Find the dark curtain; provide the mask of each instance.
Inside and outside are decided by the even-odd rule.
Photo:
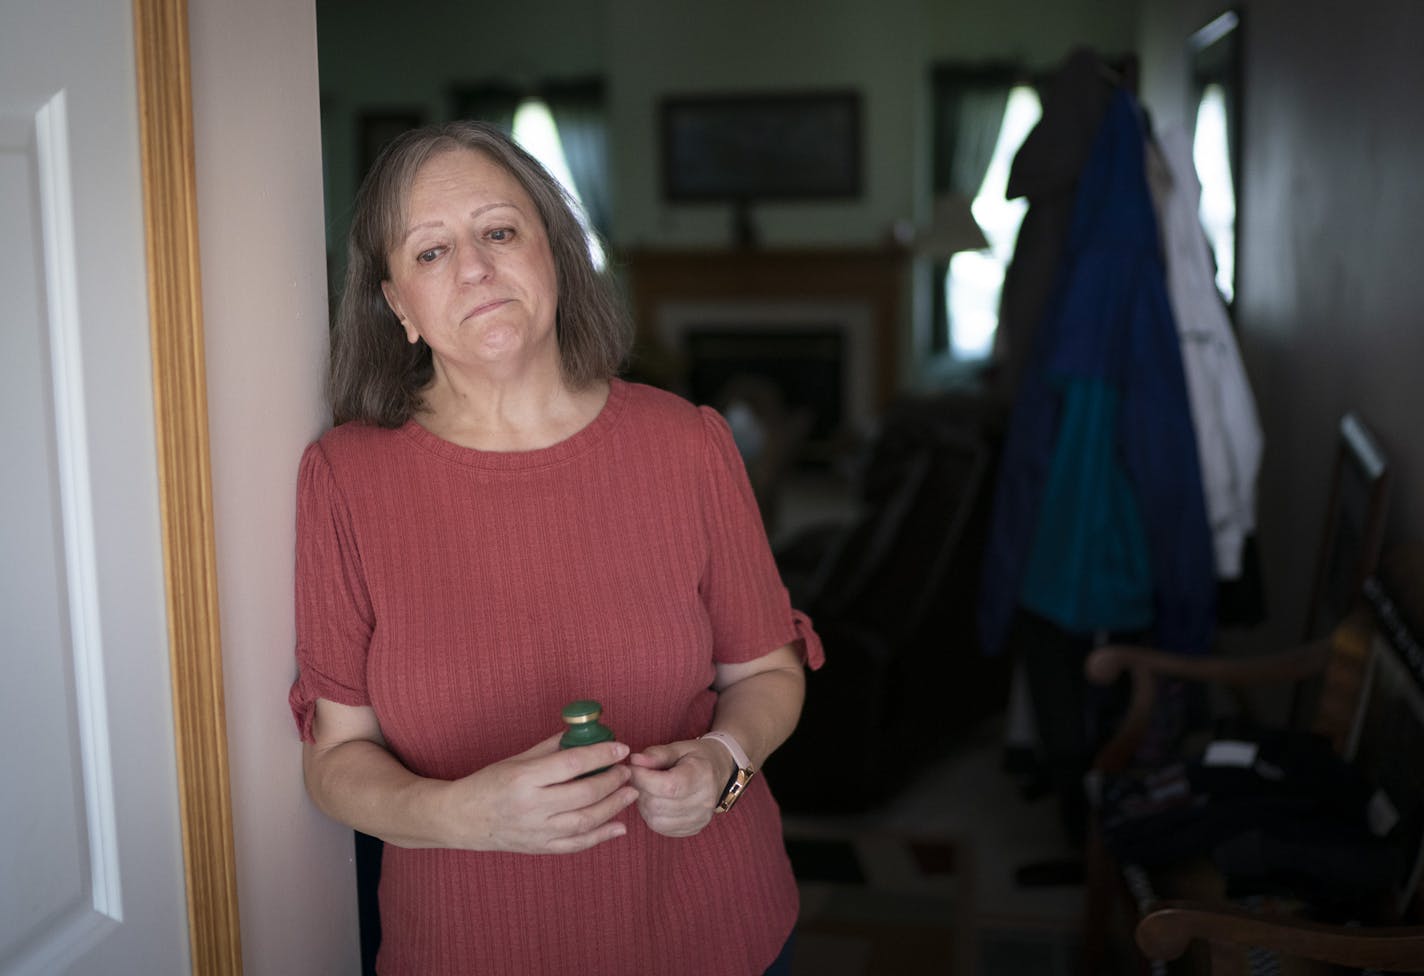
[[[522,92],[511,86],[495,82],[491,82],[462,88],[455,91],[453,105],[453,118],[460,120],[471,120],[488,122],[497,126],[506,134],[512,133],[515,112],[522,97]]]

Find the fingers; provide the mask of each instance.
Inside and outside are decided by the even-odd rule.
[[[563,754],[504,761],[459,782],[470,801],[467,842],[453,846],[537,854],[582,850],[625,834],[627,825],[613,822],[614,817],[637,800],[637,791],[627,784],[632,772],[627,765],[609,762],[618,752],[585,747],[564,752],[594,752],[594,756],[571,759]],[[610,764],[606,771],[577,779],[599,760]]]
[[[602,771],[587,771],[565,781],[558,781],[537,789],[542,801],[554,814],[580,811],[594,806],[629,782],[632,772],[626,764],[615,764]]]
[[[652,769],[667,769],[673,766],[683,753],[670,745],[655,745],[647,748],[638,753],[629,756],[629,763],[634,766]]]
[[[709,822],[722,785],[716,782],[716,769],[693,743],[677,743],[667,746],[652,747],[629,759],[630,784],[638,790],[638,808],[644,822],[656,832],[669,836],[689,836],[698,832]],[[674,754],[677,759],[664,769],[661,764]]]
[[[628,785],[631,769],[616,760],[626,756],[628,749],[620,744],[617,748],[603,748],[607,743],[564,751],[537,761],[541,768],[539,776],[529,781],[533,791],[531,800],[553,830],[563,833],[584,833],[621,810],[637,799],[637,790]]]
[[[590,832],[562,837],[550,842],[547,847],[547,853],[554,854],[576,853],[618,838],[626,834],[626,826],[618,821],[610,821]]]
[[[638,811],[645,824],[656,833],[672,837],[683,837],[695,835],[709,823],[713,815],[714,808],[712,800],[700,798],[671,799],[638,793]]]
[[[559,741],[562,733],[556,733],[511,758],[515,760],[521,760],[538,758],[559,752]]]
[[[638,791],[626,784],[591,805],[551,817],[547,824],[555,836],[549,841],[548,850],[552,853],[565,853],[583,850],[625,835],[627,831],[627,824],[612,818],[638,800]],[[622,772],[626,778],[626,768]]]
[[[632,785],[646,796],[669,800],[683,800],[696,793],[699,785],[697,771],[685,766],[677,766],[667,769],[653,769],[630,766]]]
[[[599,770],[622,763],[629,755],[630,749],[626,744],[611,741],[568,749],[558,749],[556,736],[553,752],[541,752],[533,756],[525,755],[538,766],[533,769],[535,784],[543,786],[552,785],[580,778]],[[528,752],[542,751],[543,743]]]
[[[725,783],[725,777],[714,758],[720,760],[723,755],[722,747],[714,744],[709,748],[702,740],[690,740],[663,745],[651,746],[629,757],[628,762],[633,771],[633,784],[643,792],[669,799],[690,798],[712,792],[716,799]]]

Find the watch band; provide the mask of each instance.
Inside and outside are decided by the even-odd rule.
[[[716,741],[729,751],[736,767],[727,783],[715,807],[715,813],[725,813],[731,808],[744,791],[747,785],[755,774],[755,770],[746,754],[734,737],[727,733],[718,731],[711,731],[699,737]]]

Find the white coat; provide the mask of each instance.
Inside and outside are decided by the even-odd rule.
[[[1254,532],[1256,483],[1263,449],[1263,436],[1249,382],[1222,296],[1216,287],[1210,249],[1198,215],[1201,187],[1193,163],[1190,140],[1180,128],[1162,132],[1157,141],[1159,159],[1169,179],[1152,180],[1165,259],[1169,300],[1178,330],[1203,483],[1208,519],[1211,526],[1218,578],[1233,579],[1240,577],[1244,541]]]

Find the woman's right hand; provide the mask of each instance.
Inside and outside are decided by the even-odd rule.
[[[320,698],[316,704],[311,741],[304,743],[304,774],[309,793],[324,812],[342,823],[396,845],[411,848],[448,848],[535,853],[568,853],[583,850],[623,835],[627,827],[612,818],[638,799],[637,790],[629,785],[628,746],[612,741],[560,751],[558,733],[521,753],[453,781],[419,777],[400,763],[388,749],[374,711],[368,706],[346,706]],[[612,768],[584,779],[579,777],[606,766]]]
[[[452,826],[452,847],[537,854],[581,851],[625,834],[627,825],[612,818],[637,800],[638,791],[627,784],[632,772],[624,762],[630,751],[623,743],[607,742],[562,751],[558,746],[558,733],[522,753],[486,767],[462,779],[450,782],[444,796],[447,822]],[[606,765],[606,771],[580,778]]]

